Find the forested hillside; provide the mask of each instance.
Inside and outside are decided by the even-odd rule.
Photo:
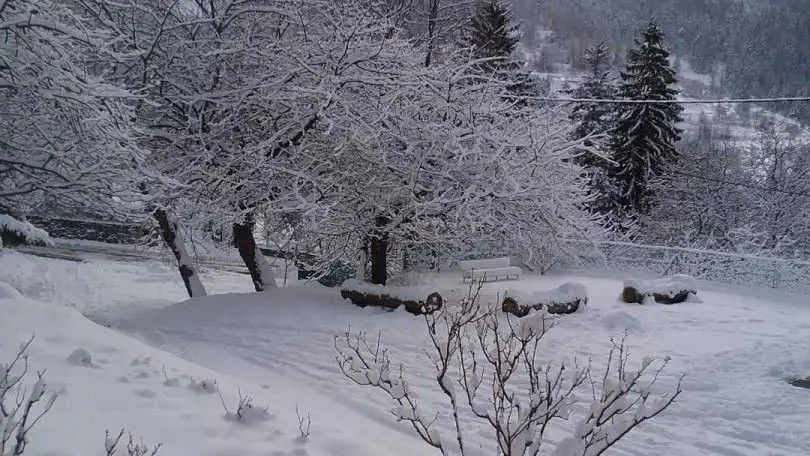
[[[677,56],[687,59],[697,72],[713,75],[715,86],[721,87],[724,95],[737,97],[804,96],[810,95],[807,77],[810,72],[810,48],[804,45],[810,38],[807,20],[810,16],[810,0],[680,0],[676,1],[636,0],[513,0],[516,12],[522,22],[525,42],[530,47],[542,38],[536,31],[542,28],[551,29],[569,51],[569,62],[581,65],[584,48],[596,41],[607,40],[617,52],[618,58],[623,58],[625,48],[632,43],[633,34],[653,17],[660,23]],[[774,105],[770,107],[805,121],[810,121],[810,108],[807,104]]]

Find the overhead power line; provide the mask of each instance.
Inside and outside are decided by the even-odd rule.
[[[672,100],[658,100],[602,99],[576,98],[530,97],[526,97],[534,100],[546,102],[571,103],[615,104],[734,104],[777,103],[810,102],[810,97],[792,97],[770,98],[753,98],[731,99],[710,99],[698,100],[694,99]]]
[[[749,183],[728,181],[708,176],[703,176],[677,170],[671,170],[672,173],[705,181],[710,182],[750,189],[753,190],[779,193],[793,196],[806,197],[810,196],[810,192],[785,190],[777,187],[767,187]]]

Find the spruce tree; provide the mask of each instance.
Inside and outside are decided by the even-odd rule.
[[[469,48],[471,60],[482,60],[475,64],[475,70],[508,84],[509,91],[517,95],[532,95],[532,85],[528,73],[522,70],[522,63],[516,56],[517,47],[519,40],[519,30],[517,25],[513,24],[512,12],[502,0],[480,0],[475,11],[462,35],[462,47]]]
[[[613,196],[616,192],[616,183],[611,180],[610,170],[611,162],[602,157],[610,156],[608,133],[613,129],[614,107],[606,103],[578,102],[573,104],[569,117],[574,125],[570,137],[573,141],[588,138],[583,141],[584,150],[574,158],[575,162],[582,167],[585,172],[592,198],[588,205],[590,211],[597,214],[610,214],[613,210]],[[565,91],[571,97],[579,99],[611,99],[616,97],[616,89],[610,71],[611,53],[606,43],[602,42],[585,50],[585,59],[588,66],[588,72],[579,86]],[[610,226],[616,222],[608,218],[605,222]]]
[[[588,68],[588,73],[580,85],[574,89],[566,90],[567,94],[576,99],[611,99],[616,97],[616,91],[609,71],[610,53],[607,43],[601,42],[596,45],[585,50],[585,58]],[[571,133],[571,139],[578,140],[590,136],[608,133],[612,128],[614,109],[610,104],[601,103],[578,102],[573,105],[569,118],[574,124],[574,128]],[[585,153],[577,156],[576,160],[578,164],[584,167],[589,171],[593,168],[605,168],[609,162],[591,153]],[[605,140],[587,139],[585,145],[603,150],[606,148]]]
[[[651,197],[650,181],[666,172],[667,168],[677,162],[678,154],[675,145],[680,139],[681,130],[675,125],[681,121],[682,105],[675,103],[647,103],[643,104],[617,104],[616,123],[611,136],[612,157],[617,164],[611,168],[611,176],[618,186],[614,202],[620,219],[634,219],[649,212]],[[626,70],[621,73],[621,81],[618,91],[619,98],[633,100],[675,100],[680,91],[675,86],[677,79],[668,59],[669,53],[665,46],[662,29],[656,24],[651,22],[635,42],[637,47],[628,52]]]
[[[503,69],[514,69],[515,63],[511,58],[516,50],[518,42],[518,31],[517,26],[511,24],[512,19],[511,10],[499,0],[481,0],[478,4],[475,13],[472,17],[463,39],[465,44],[471,48],[473,59],[502,58],[504,60],[494,60],[480,63],[481,67],[490,72],[494,72]]]

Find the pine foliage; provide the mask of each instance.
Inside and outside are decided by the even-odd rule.
[[[605,42],[601,42],[585,50],[585,58],[588,65],[588,74],[578,87],[566,91],[567,94],[576,99],[613,99],[617,93],[610,71],[609,63],[611,58],[610,50]],[[575,140],[586,138],[585,145],[604,149],[605,141],[600,138],[588,138],[607,133],[611,130],[613,119],[613,109],[611,105],[603,103],[578,102],[573,105],[569,118],[574,123],[574,128],[571,133],[571,138]],[[608,162],[600,157],[590,153],[577,156],[577,163],[584,167],[589,168],[597,167],[604,168]]]
[[[682,105],[672,103],[646,103],[642,104],[623,104],[617,106],[616,123],[611,140],[613,157],[617,164],[611,172],[620,187],[615,201],[623,219],[649,212],[651,193],[649,181],[665,172],[668,167],[676,163],[679,155],[674,145],[680,140],[681,130],[676,126],[681,120]],[[618,91],[619,98],[634,100],[675,100],[680,91],[674,85],[677,81],[669,62],[669,53],[665,46],[663,33],[657,24],[650,23],[636,42],[636,47],[628,52],[626,71],[621,73],[621,81]]]
[[[508,81],[509,92],[519,96],[531,95],[533,85],[528,74],[522,70],[523,64],[516,56],[519,39],[519,27],[513,23],[513,16],[509,7],[500,0],[482,0],[478,3],[475,13],[471,18],[462,36],[462,47],[469,49],[476,72],[503,81]],[[522,104],[526,100],[520,100]]]

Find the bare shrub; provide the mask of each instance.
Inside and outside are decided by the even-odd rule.
[[[296,405],[296,414],[298,422],[298,428],[299,434],[296,440],[302,443],[308,441],[311,434],[311,414],[307,411],[305,415],[301,413],[300,409]]]
[[[34,340],[33,337],[20,346],[11,362],[7,364],[0,364],[0,455],[9,456],[18,456],[23,454],[29,441],[29,435],[33,428],[52,407],[57,397],[56,393],[48,394],[48,388],[44,378],[45,371],[38,371],[33,386],[26,387],[25,382],[29,372],[29,349]]]
[[[122,448],[126,456],[155,456],[163,445],[159,444],[150,447],[145,444],[142,439],[136,442],[132,434],[129,434],[126,447]],[[105,446],[106,456],[113,456],[118,454],[120,443],[125,432],[122,428],[114,438],[107,430],[105,433]]]
[[[420,438],[443,454],[477,455],[481,450],[470,441],[465,432],[473,432],[461,424],[469,418],[489,428],[495,437],[496,454],[508,456],[539,455],[550,425],[558,421],[575,424],[569,436],[557,445],[553,454],[560,456],[599,456],[641,423],[656,416],[672,404],[681,392],[680,380],[671,391],[659,396],[652,396],[653,387],[669,360],[645,359],[637,370],[628,370],[629,356],[624,340],[614,342],[608,356],[607,368],[601,376],[593,377],[590,365],[581,365],[575,360],[548,365],[538,360],[542,339],[553,328],[555,320],[544,310],[532,313],[521,319],[501,314],[498,309],[482,307],[479,300],[480,284],[476,290],[471,287],[468,297],[456,305],[447,305],[435,313],[424,316],[431,347],[429,356],[435,368],[437,389],[441,392],[448,406],[444,411],[425,410],[408,384],[403,366],[395,367],[381,341],[381,335],[371,342],[363,332],[353,333],[349,330],[335,338],[337,361],[344,375],[357,384],[382,390],[395,402],[394,413],[398,420],[407,422]],[[452,439],[444,438],[439,429],[440,423],[454,429]],[[581,397],[590,395],[589,406]]]

